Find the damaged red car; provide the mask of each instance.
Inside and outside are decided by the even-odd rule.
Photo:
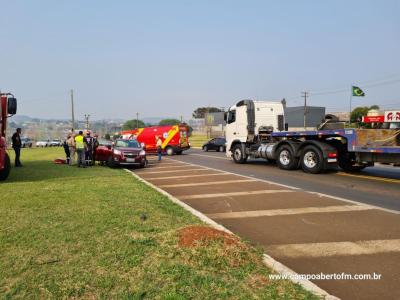
[[[95,151],[95,160],[100,162],[106,164],[111,167],[124,166],[133,166],[146,167],[148,163],[146,156],[146,152],[144,148],[139,144],[137,140],[133,139],[118,139],[111,143],[102,143],[101,141]]]

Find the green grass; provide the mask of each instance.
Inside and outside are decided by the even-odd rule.
[[[10,178],[1,184],[0,205],[0,299],[50,299],[69,298],[92,299],[315,299],[315,297],[290,281],[268,281],[269,269],[262,264],[261,258],[262,252],[245,244],[241,246],[226,246],[219,240],[191,248],[179,248],[177,229],[194,224],[201,224],[199,220],[152,189],[135,179],[124,170],[96,166],[92,168],[82,169],[51,163],[54,158],[63,156],[62,148],[53,149],[27,149],[22,151],[23,168],[13,169]],[[146,213],[149,218],[143,223],[140,219],[140,213]]]
[[[189,139],[190,143],[192,147],[202,147],[204,143],[211,139],[206,137],[208,136],[206,135],[193,134]]]

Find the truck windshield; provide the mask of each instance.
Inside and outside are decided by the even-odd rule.
[[[139,143],[135,140],[117,140],[115,144],[116,147],[127,148],[140,148],[140,147]]]

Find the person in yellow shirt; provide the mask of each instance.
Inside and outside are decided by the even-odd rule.
[[[79,131],[79,133],[76,137],[75,135],[75,146],[77,154],[77,166],[80,167],[86,168],[85,161],[85,151],[86,149],[85,140],[83,136],[83,131]]]

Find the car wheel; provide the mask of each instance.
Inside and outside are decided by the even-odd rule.
[[[301,164],[303,171],[308,173],[317,174],[322,172],[325,170],[325,166],[324,159],[322,153],[317,147],[310,145],[311,146],[306,146],[302,152],[301,160]]]
[[[280,168],[286,170],[293,170],[298,168],[298,159],[294,155],[293,149],[291,147],[287,145],[283,145],[278,149],[277,154],[277,163],[279,167]]]
[[[220,152],[224,152],[224,147],[222,146],[220,146],[218,151]]]
[[[241,164],[246,163],[248,157],[247,156],[243,151],[242,145],[241,144],[237,144],[233,147],[232,152],[232,157],[235,163],[237,163]]]
[[[208,152],[208,146],[203,146],[203,150],[204,152]]]
[[[116,166],[116,165],[112,156],[111,155],[108,159],[107,164],[110,168],[115,168]]]

